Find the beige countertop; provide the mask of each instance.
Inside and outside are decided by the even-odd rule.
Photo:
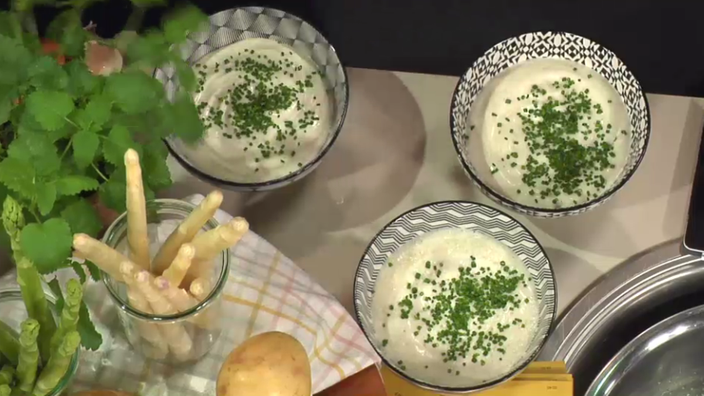
[[[356,266],[371,238],[388,222],[405,211],[422,204],[444,200],[469,200],[497,206],[480,192],[463,173],[451,143],[449,128],[449,112],[451,97],[458,78],[361,69],[348,69],[350,84],[350,107],[341,136],[316,171],[301,181],[272,192],[248,193],[225,192],[224,210],[248,218],[254,231],[262,235],[305,270],[352,312],[352,290]],[[579,216],[556,219],[535,219],[502,208],[530,229],[545,248],[556,272],[560,311],[599,276],[633,255],[666,241],[681,237],[684,230],[689,195],[704,118],[704,101],[690,98],[648,94],[652,118],[652,137],[645,159],[631,181],[606,204]],[[213,188],[191,176],[172,159],[170,163],[176,184],[162,196],[179,197],[194,193],[206,193]]]

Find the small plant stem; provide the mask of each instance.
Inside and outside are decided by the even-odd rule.
[[[96,172],[104,181],[108,181],[109,180],[98,168],[94,163],[91,163],[92,168],[96,171]]]

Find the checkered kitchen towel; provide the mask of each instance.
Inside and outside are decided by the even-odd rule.
[[[87,286],[86,299],[104,340],[102,347],[96,352],[83,351],[77,375],[71,386],[71,391],[90,389],[110,389],[134,392],[152,396],[215,394],[215,381],[222,363],[231,350],[248,338],[259,333],[275,330],[285,332],[297,338],[306,348],[311,363],[313,391],[318,392],[375,363],[378,359],[354,320],[336,300],[301,269],[269,243],[250,231],[233,249],[229,280],[223,295],[223,333],[211,352],[194,365],[183,368],[147,361],[131,349],[118,320],[116,308],[107,295],[103,283],[93,283]],[[233,217],[219,210],[214,217],[222,224]],[[185,199],[197,205],[203,198],[202,194]]]

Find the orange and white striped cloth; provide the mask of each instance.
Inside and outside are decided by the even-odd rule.
[[[249,232],[233,249],[229,278],[223,297],[223,333],[211,352],[194,365],[187,367],[176,367],[145,360],[132,350],[125,337],[114,306],[101,283],[91,283],[86,289],[86,300],[103,339],[103,344],[99,351],[82,351],[77,375],[71,386],[71,391],[90,389],[113,389],[153,396],[192,396],[215,393],[215,382],[221,365],[230,351],[249,337],[263,332],[276,330],[288,333],[297,338],[307,349],[311,365],[314,394],[377,362],[378,358],[354,320],[341,304],[293,262],[265,240],[253,232]],[[233,217],[219,210],[214,217],[222,224]],[[187,197],[186,201],[197,204],[203,199],[202,195]]]

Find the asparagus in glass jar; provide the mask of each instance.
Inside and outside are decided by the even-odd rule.
[[[136,151],[129,149],[124,156],[127,183],[125,196],[127,212],[110,227],[102,243],[84,234],[74,234],[73,246],[79,256],[89,259],[106,273],[104,280],[112,297],[118,302],[128,340],[140,352],[151,359],[183,362],[196,360],[211,347],[220,332],[218,304],[212,304],[212,299],[218,297],[226,278],[226,272],[216,266],[216,261],[240,240],[250,227],[245,219],[239,217],[219,226],[211,219],[223,201],[220,191],[212,191],[200,204],[178,219],[161,222],[158,201],[145,201],[139,157]],[[196,295],[191,286],[198,285]],[[165,210],[171,217],[173,210]]]

